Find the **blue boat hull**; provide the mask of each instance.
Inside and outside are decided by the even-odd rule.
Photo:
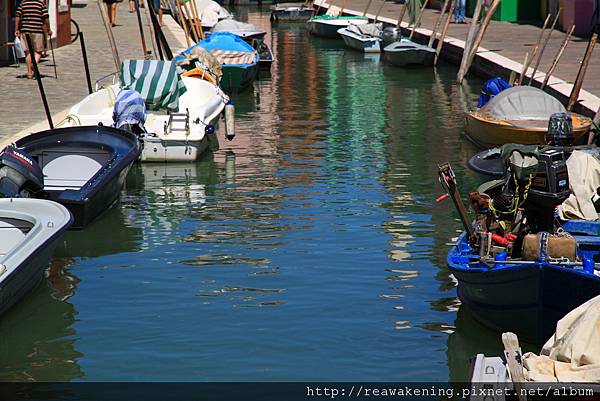
[[[100,149],[110,153],[110,158],[90,180],[77,190],[69,189],[60,189],[54,190],[45,188],[44,196],[51,200],[63,204],[72,214],[74,219],[71,229],[82,229],[111,207],[118,200],[128,172],[133,162],[137,160],[141,151],[141,146],[136,136],[128,132],[104,126],[81,126],[44,131],[32,134],[19,140],[16,145],[24,150],[35,158],[40,154],[59,148],[63,149],[72,147],[77,155],[77,149],[87,149],[91,150]]]
[[[453,247],[448,256],[448,266],[458,282],[458,296],[462,303],[469,308],[476,319],[486,326],[499,332],[514,331],[522,340],[539,345],[545,343],[555,331],[557,322],[569,312],[595,296],[600,295],[600,277],[576,269],[541,263],[508,265],[503,268],[486,268],[479,265],[469,265],[465,262],[457,263],[456,258],[460,253],[457,247]],[[464,237],[459,241],[464,241]]]

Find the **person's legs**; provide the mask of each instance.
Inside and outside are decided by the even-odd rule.
[[[465,22],[466,6],[466,0],[458,0],[461,6],[460,9],[460,20],[461,22]]]
[[[116,24],[117,5],[117,3],[114,3],[111,5],[112,11],[112,26],[115,26]]]
[[[131,13],[135,12],[135,5],[134,1],[130,0],[129,3],[129,12]]]
[[[32,62],[29,50],[25,50],[26,57],[25,57],[27,69],[27,76],[28,78],[32,78],[33,76],[33,71]]]
[[[160,27],[161,26],[163,25],[163,13],[162,9],[159,8],[158,15],[158,19]]]

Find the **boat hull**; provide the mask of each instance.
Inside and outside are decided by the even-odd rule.
[[[465,131],[470,140],[479,146],[484,147],[492,147],[510,143],[533,145],[540,145],[545,144],[545,136],[547,132],[547,127],[519,127],[504,121],[493,120],[477,112],[467,112],[465,120]],[[573,132],[575,143],[580,143],[585,135],[589,132],[591,125],[591,120],[583,116],[572,113],[573,125]]]
[[[414,49],[410,49],[399,51],[384,51],[385,59],[391,64],[402,67],[412,65],[433,66],[435,58],[435,51],[426,50],[424,49],[416,48]]]
[[[124,131],[108,127],[96,126],[84,126],[57,129],[35,133],[19,140],[16,145],[33,156],[49,151],[68,154],[71,146],[75,149],[110,149],[111,154],[109,160],[86,182],[78,189],[45,186],[44,192],[49,199],[65,206],[72,213],[74,221],[70,229],[82,229],[107,210],[119,199],[121,190],[130,167],[139,158],[141,151],[140,143],[135,135]],[[78,166],[72,166],[75,170]]]
[[[285,22],[302,22],[307,21],[314,15],[314,10],[310,8],[290,8],[286,9],[273,9],[271,12],[271,20],[276,22],[280,21]]]
[[[328,18],[318,17],[310,19],[307,23],[307,28],[310,33],[320,37],[341,39],[341,35],[337,31],[343,28],[347,28],[350,24],[359,25],[367,24],[369,22],[367,18],[357,17],[332,17]]]
[[[28,293],[35,288],[42,279],[58,244],[73,218],[66,209],[62,206],[46,200],[16,198],[18,199],[0,199],[0,213],[2,221],[2,236],[10,236],[14,241],[14,235],[4,231],[13,229],[21,224],[31,224],[31,227],[21,240],[12,245],[7,246],[13,249],[7,250],[5,247],[0,255],[0,266],[2,270],[0,277],[0,315],[6,312]],[[20,220],[24,223],[16,223]]]
[[[458,295],[460,300],[472,313],[475,318],[484,325],[498,332],[512,331],[525,341],[538,345],[545,343],[555,331],[557,322],[569,312],[588,300],[600,294],[600,277],[585,273],[581,270],[542,263],[509,265],[503,269],[470,268],[454,262],[452,257],[457,253],[455,248],[449,252],[448,263],[451,271],[458,281]]]
[[[376,37],[361,37],[348,31],[348,30],[344,28],[337,31],[344,41],[345,44],[348,48],[366,53],[381,53],[381,39]]]
[[[223,75],[221,79],[220,85],[223,90],[230,93],[236,93],[241,92],[250,87],[256,78],[259,70],[258,62],[254,64],[245,66],[222,65]]]

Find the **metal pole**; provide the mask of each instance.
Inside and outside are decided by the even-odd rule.
[[[79,32],[79,37],[82,55],[86,77],[87,84],[88,86],[88,90],[90,94],[93,92],[92,86],[88,61],[86,49],[85,45],[84,36],[82,31]]]
[[[155,37],[157,44],[159,55],[160,60],[165,60],[163,53],[163,43],[161,39],[160,32],[159,34],[160,27],[158,23],[152,1],[146,1],[146,7],[148,8],[155,35]]]
[[[50,129],[54,129],[54,126],[50,112],[47,100],[41,79],[41,75],[39,71],[37,63],[35,59],[35,51],[33,51],[33,44],[30,35],[26,34],[26,38],[27,46],[34,71],[40,93],[49,125]]]
[[[146,45],[144,33],[142,24],[141,15],[139,8],[139,0],[134,0],[135,10],[137,18],[141,39],[143,49],[144,57],[145,58],[147,57],[148,53],[148,51]]]
[[[165,53],[165,57],[169,60],[173,60],[173,54],[161,28],[159,24],[151,2],[147,2],[147,6],[149,6],[150,10],[151,19],[154,26],[155,32],[157,36],[157,40],[159,40],[159,49],[162,47]]]

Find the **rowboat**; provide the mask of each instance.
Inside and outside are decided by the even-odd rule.
[[[229,99],[220,88],[209,80],[176,75],[174,63],[157,61],[124,60],[119,84],[110,85],[89,95],[71,108],[65,126],[105,124],[121,126],[114,119],[116,109],[121,105],[120,96],[124,90],[137,90],[141,98],[137,121],[143,128],[138,134],[144,145],[140,160],[145,162],[168,161],[195,161],[208,151],[216,151],[220,147],[215,132],[218,126],[220,117]],[[127,120],[128,105],[123,105],[123,117]],[[163,87],[145,84],[156,81],[163,83]],[[152,112],[147,112],[144,102],[151,108]]]
[[[344,28],[339,29],[338,33],[342,38],[347,46],[349,48],[367,53],[380,53],[382,41],[381,37],[382,29],[382,23],[369,23],[371,24],[359,25],[351,24]]]
[[[199,19],[204,30],[210,30],[215,24],[224,19],[232,18],[231,13],[224,8],[217,2],[210,0],[194,0]],[[177,4],[177,0],[165,0],[170,11],[171,16],[181,25]]]
[[[596,273],[600,265],[595,263],[600,255],[600,222],[573,220],[558,221],[556,217],[556,207],[572,197],[569,185],[569,176],[576,174],[577,170],[568,171],[564,153],[557,149],[542,150],[535,156],[523,149],[510,152],[508,164],[510,171],[503,179],[487,182],[469,194],[469,202],[475,214],[474,222],[469,216],[458,189],[455,175],[448,163],[439,166],[439,181],[456,206],[465,229],[448,252],[447,263],[458,284],[457,292],[461,303],[471,311],[473,316],[484,325],[499,332],[512,331],[530,343],[539,344],[545,342],[553,332],[558,320],[571,310],[600,293],[600,278]]]
[[[72,222],[72,216],[66,208],[59,204],[48,200],[20,198],[0,199],[0,315],[4,313],[37,285],[41,281],[53,255],[55,248],[64,232]]]
[[[590,299],[600,294],[600,278],[594,274],[593,262],[591,271],[573,267],[566,264],[530,261],[488,264],[480,261],[479,254],[469,245],[466,235],[462,234],[448,254],[447,262],[451,272],[458,281],[458,297],[480,323],[498,332],[513,331],[526,341],[536,344],[543,344],[554,332],[557,321],[573,309]],[[576,236],[578,244],[589,257],[600,254],[600,238],[597,234],[590,235],[592,231],[600,232],[600,224],[593,222],[569,221],[563,228]],[[584,230],[583,235],[577,235],[581,224],[594,228]]]
[[[279,3],[271,6],[271,21],[300,22],[306,21],[312,17],[314,13],[314,9],[311,7],[307,7],[300,3]]]
[[[212,34],[202,41],[197,43],[198,45],[211,52],[221,64],[223,75],[219,86],[225,90],[231,92],[239,92],[250,86],[257,76],[258,71],[259,53],[241,38],[233,33],[225,32],[218,32]]]
[[[387,61],[394,65],[402,67],[410,65],[415,65],[432,66],[434,62],[436,50],[428,46],[416,43],[408,39],[403,38],[400,40],[392,43],[384,47],[384,54]]]
[[[338,31],[339,29],[347,27],[351,24],[358,25],[364,25],[369,23],[369,20],[363,16],[341,16],[321,15],[319,16],[315,16],[306,22],[309,33],[322,37],[333,38],[340,38]]]
[[[140,155],[141,145],[135,134],[115,128],[97,125],[62,128],[38,132],[27,136],[17,141],[16,146],[40,167],[43,174],[43,190],[37,196],[57,202],[68,208],[73,216],[72,229],[82,229],[108,209],[118,200],[129,169]]]
[[[545,144],[544,140],[548,130],[548,123],[550,116],[555,113],[567,113],[565,107],[554,97],[537,88],[526,86],[517,86],[500,92],[481,108],[466,114],[465,123],[465,131],[468,137],[476,144],[483,147],[491,147],[507,143],[530,144]],[[569,113],[572,119],[574,142],[579,144],[585,135],[589,132],[592,122],[590,118],[574,113]]]

